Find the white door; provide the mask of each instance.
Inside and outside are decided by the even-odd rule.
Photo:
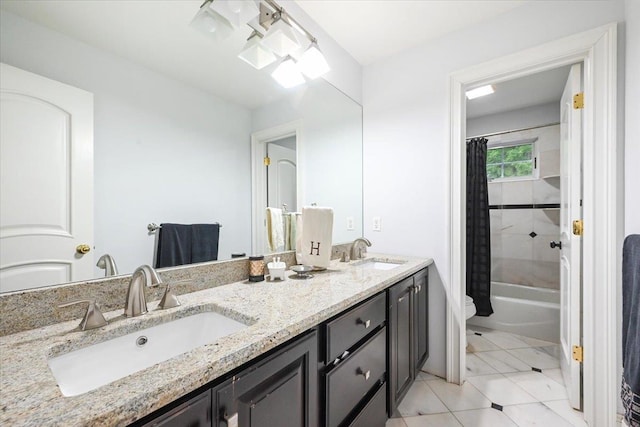
[[[5,292],[91,278],[93,273],[93,253],[81,254],[76,250],[79,245],[93,246],[93,94],[5,64],[0,64],[0,245],[0,292]]]
[[[561,100],[561,168],[560,172],[561,190],[560,239],[562,245],[560,250],[561,310],[561,367],[570,403],[575,409],[581,409],[582,382],[581,373],[581,364],[573,359],[573,346],[582,346],[582,330],[581,326],[582,308],[581,256],[582,248],[581,237],[573,233],[572,225],[574,220],[582,219],[581,199],[582,195],[581,160],[582,156],[582,109],[574,108],[573,97],[582,91],[581,64],[572,66]]]
[[[282,208],[285,204],[288,211],[297,211],[297,192],[296,181],[297,177],[296,166],[296,151],[292,149],[270,142],[267,146],[268,156],[270,159],[267,176],[268,186],[268,207]]]

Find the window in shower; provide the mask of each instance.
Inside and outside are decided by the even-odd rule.
[[[524,142],[503,144],[488,147],[487,152],[487,177],[489,181],[504,180],[529,179],[534,178],[536,166],[535,153],[535,141],[529,140]]]

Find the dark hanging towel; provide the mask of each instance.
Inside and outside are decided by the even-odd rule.
[[[624,418],[629,426],[634,427],[640,426],[640,235],[628,235],[625,240],[623,246],[622,277],[623,314],[622,325],[622,358],[623,372],[621,396],[625,412]]]
[[[158,245],[156,253],[156,268],[168,267],[189,264],[191,256],[191,225],[164,223],[160,225],[158,240]]]
[[[467,200],[466,207],[467,211],[466,248],[466,293],[473,298],[476,308],[476,315],[483,316],[490,316],[493,312],[490,299],[491,261],[489,212],[488,201],[488,193],[486,169],[487,139],[483,138],[473,138],[467,142]]]
[[[187,264],[217,260],[218,254],[219,232],[220,224],[201,224],[187,225],[181,224],[163,223],[159,229],[158,244],[156,256],[156,268],[177,266]]]
[[[218,254],[219,234],[220,228],[219,224],[216,223],[212,224],[196,224],[192,225],[192,253],[191,262],[194,263],[213,261],[218,259]]]

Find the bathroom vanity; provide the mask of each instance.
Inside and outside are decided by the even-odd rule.
[[[179,296],[182,306],[166,310],[153,310],[156,303],[149,303],[150,313],[133,319],[122,319],[121,310],[105,313],[109,325],[93,331],[77,331],[77,320],[0,337],[0,352],[3,356],[1,425],[124,425],[175,426],[192,425],[215,426],[383,426],[389,410],[393,411],[427,357],[427,268],[433,260],[405,257],[392,257],[370,254],[368,259],[347,263],[333,262],[330,268],[304,280],[287,279],[283,282],[237,282]],[[47,364],[51,357],[178,318],[206,311],[215,311],[247,324],[246,328],[75,397],[63,397]],[[402,383],[402,389],[392,386]]]

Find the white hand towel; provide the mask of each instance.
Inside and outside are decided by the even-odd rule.
[[[282,210],[277,208],[273,208],[267,207],[266,209],[267,237],[269,248],[272,252],[284,250],[284,232]]]
[[[332,246],[333,212],[333,208],[321,207],[304,207],[302,210],[302,221],[303,225],[300,251],[302,255],[302,260],[303,264],[324,268],[328,267],[330,261]]]

